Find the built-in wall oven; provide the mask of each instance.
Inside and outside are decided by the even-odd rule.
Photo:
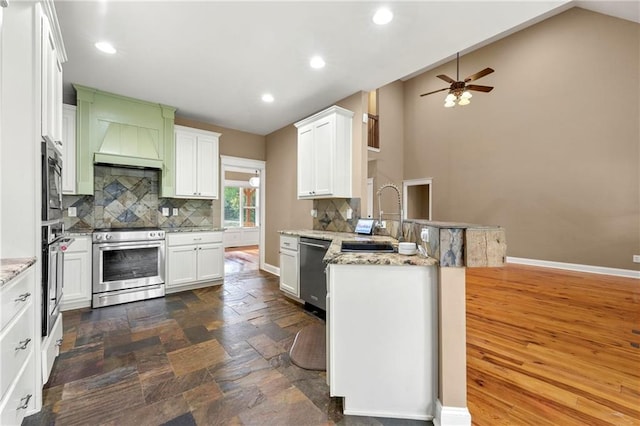
[[[73,238],[63,237],[63,229],[62,222],[58,222],[42,226],[42,251],[41,255],[42,263],[42,336],[47,336],[51,331],[60,312],[60,305],[63,295],[64,263],[64,253],[69,245],[73,242]]]
[[[44,225],[62,220],[62,158],[52,142],[44,139],[41,144],[41,149],[42,207],[42,220]]]
[[[93,287],[92,308],[101,307],[164,296],[165,292],[164,276],[165,264],[165,232],[159,229],[139,228],[127,229],[104,229],[93,231]]]

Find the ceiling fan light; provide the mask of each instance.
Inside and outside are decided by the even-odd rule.
[[[470,100],[467,98],[463,97],[459,100],[458,105],[462,105],[462,106],[470,104]]]
[[[468,99],[472,97],[472,95],[470,91],[466,90],[462,93],[461,98],[464,99]]]
[[[450,101],[446,101],[444,105],[447,108],[453,107],[455,106],[455,102],[452,100]]]
[[[446,102],[453,102],[456,98],[454,94],[452,93],[450,93],[446,96],[445,101]]]

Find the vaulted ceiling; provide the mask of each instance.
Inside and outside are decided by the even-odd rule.
[[[73,83],[176,107],[178,115],[226,127],[264,135],[283,127],[358,91],[368,91],[436,66],[454,58],[456,52],[468,52],[576,5],[636,22],[640,21],[639,2],[592,1],[572,2],[564,0],[538,1],[394,1],[386,4],[395,17],[389,24],[380,27],[371,21],[380,2],[247,1],[56,1],[56,7],[68,59],[64,66],[65,101],[74,103]],[[118,52],[111,56],[95,49],[94,43],[108,39]],[[310,68],[309,61],[313,55],[322,55],[327,65],[321,69]],[[264,93],[271,93],[275,100],[268,104],[260,99]]]

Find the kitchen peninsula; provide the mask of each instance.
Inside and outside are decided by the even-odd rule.
[[[454,223],[420,221],[409,225],[409,239],[423,245],[429,255],[406,256],[396,253],[342,253],[340,249],[342,240],[355,239],[355,234],[311,230],[303,231],[281,231],[281,235],[333,240],[324,258],[327,268],[327,375],[331,396],[344,397],[344,414],[415,419],[433,420],[435,424],[472,424],[466,404],[465,267],[503,265],[506,249],[504,228]],[[423,228],[427,228],[429,236],[425,242],[414,236]],[[373,236],[372,239],[397,242],[390,237]]]

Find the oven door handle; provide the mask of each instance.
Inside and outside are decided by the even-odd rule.
[[[137,242],[132,243],[128,242],[120,243],[106,243],[94,244],[94,246],[103,251],[119,250],[126,249],[136,249],[147,248],[162,247],[164,241],[158,241],[156,242],[147,242],[143,243]]]

